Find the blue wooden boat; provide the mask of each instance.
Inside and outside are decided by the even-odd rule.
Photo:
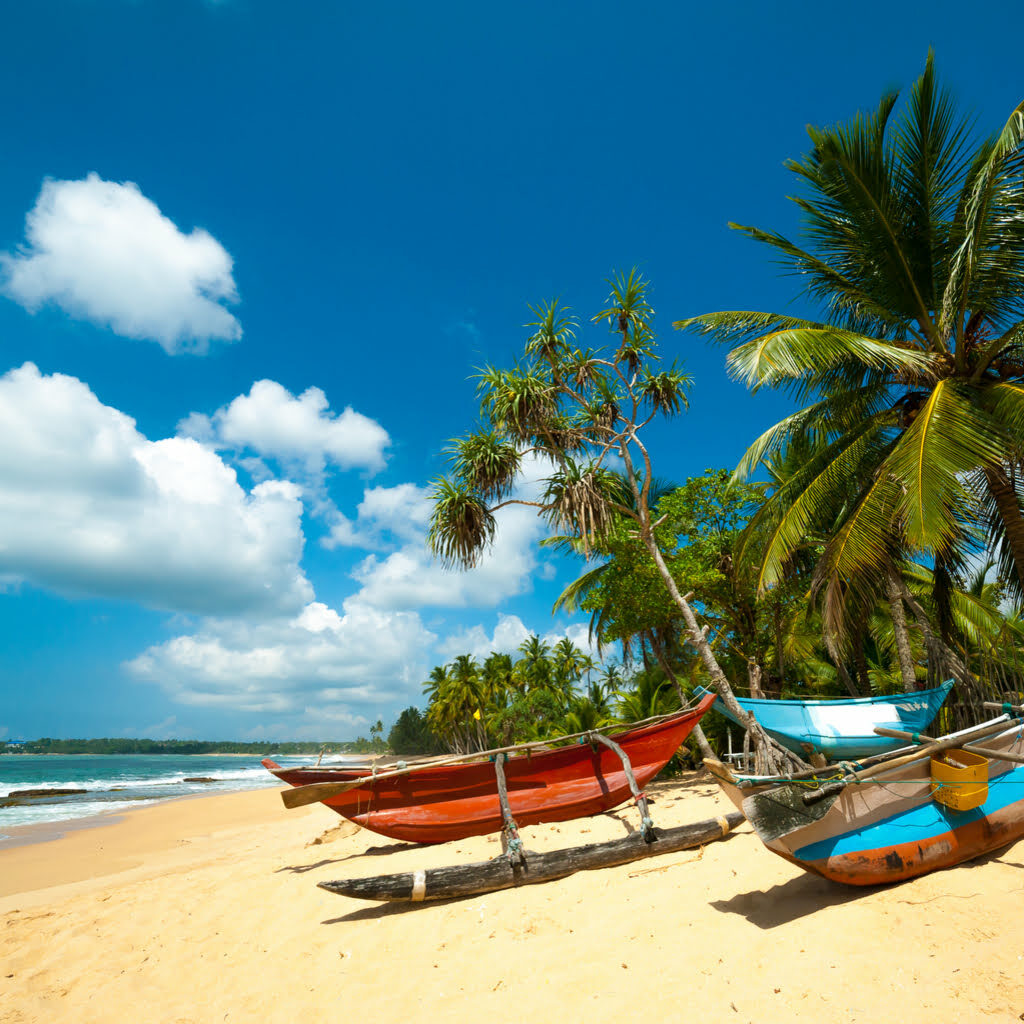
[[[805,870],[845,884],[868,885],[896,882],[983,856],[1024,838],[1024,721],[1005,716],[916,747],[844,780],[836,783],[837,775],[791,782],[742,780],[720,762],[705,761],[725,794],[744,813],[768,849]],[[827,798],[815,801],[816,788]]]
[[[763,728],[784,747],[802,756],[816,751],[832,761],[865,757],[899,748],[902,741],[876,735],[873,730],[878,727],[912,733],[924,731],[937,714],[953,686],[952,679],[933,689],[889,696],[827,700],[776,700],[736,698],[741,707],[753,715]],[[719,699],[711,707],[740,725]],[[698,686],[695,692],[702,696],[712,692]]]

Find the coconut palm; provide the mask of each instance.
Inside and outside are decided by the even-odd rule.
[[[568,702],[572,697],[574,688],[581,678],[588,659],[578,647],[567,637],[564,637],[555,644],[551,653],[552,681],[555,689],[563,695]]]
[[[787,165],[801,181],[802,246],[775,232],[741,227],[753,239],[768,244],[824,311],[819,321],[773,313],[723,312],[680,321],[733,346],[727,359],[730,372],[753,388],[786,389],[802,407],[761,435],[749,448],[736,473],[745,477],[777,450],[802,444],[810,454],[800,471],[775,492],[758,515],[765,536],[758,581],[762,590],[779,581],[807,535],[823,528],[829,532],[816,571],[832,624],[842,621],[848,599],[869,600],[881,585],[900,586],[894,569],[903,553],[926,552],[940,570],[953,572],[981,528],[986,531],[1017,591],[1024,592],[1024,518],[1021,513],[1024,411],[1024,103],[1017,107],[1000,133],[977,144],[947,93],[937,87],[931,53],[900,114],[895,114],[897,94],[886,94],[875,112],[829,128],[809,130],[813,150]]]
[[[529,693],[537,691],[555,691],[553,669],[550,658],[551,650],[550,646],[536,635],[531,635],[518,646],[520,658],[515,665],[515,673],[523,690]]]
[[[608,303],[591,321],[606,326],[613,340],[608,350],[581,349],[575,342],[576,323],[557,302],[537,307],[522,361],[511,370],[487,367],[478,375],[483,428],[450,445],[450,475],[435,483],[428,542],[434,554],[449,565],[470,569],[495,538],[496,512],[510,503],[534,506],[554,533],[572,536],[585,557],[596,550],[622,516],[631,520],[708,671],[709,680],[735,715],[747,722],[692,607],[669,573],[656,533],[659,522],[651,510],[652,460],[640,434],[657,417],[677,415],[686,407],[691,378],[677,366],[659,368],[647,281],[635,270],[612,278]],[[541,456],[554,466],[537,501],[515,494],[514,487],[521,460],[528,453]],[[763,770],[781,771],[792,759],[750,718],[749,725]],[[611,472],[609,463],[621,463],[622,473]]]

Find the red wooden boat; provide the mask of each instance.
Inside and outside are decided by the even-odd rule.
[[[320,801],[326,806],[363,827],[389,838],[419,843],[438,843],[502,831],[503,825],[494,764],[488,760],[426,766],[392,778],[374,778],[369,768],[284,768],[265,758],[262,765],[283,781],[295,787],[315,783],[365,780],[363,784]],[[602,813],[631,798],[628,778],[619,755],[602,745],[583,742],[539,752],[511,753],[504,764],[510,810],[519,826],[567,820]],[[641,788],[662,769],[712,704],[716,696],[712,693],[692,708],[611,736],[628,756],[637,784]]]

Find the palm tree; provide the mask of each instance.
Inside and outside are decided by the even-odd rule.
[[[587,660],[582,651],[567,637],[563,637],[555,645],[551,653],[552,675],[552,682],[555,689],[568,701],[572,698],[573,691],[583,672],[584,666]]]
[[[682,616],[688,636],[704,661],[710,682],[735,715],[748,723],[762,769],[776,771],[795,761],[740,708],[693,609],[670,574],[656,532],[659,523],[650,506],[652,461],[640,433],[654,418],[678,415],[686,406],[691,379],[679,366],[659,367],[653,326],[654,312],[648,300],[648,284],[636,270],[612,278],[607,307],[590,319],[606,326],[613,341],[606,349],[586,349],[575,346],[576,321],[556,302],[537,306],[522,360],[510,371],[488,366],[478,375],[483,428],[451,443],[450,473],[434,483],[428,543],[433,553],[449,566],[472,567],[493,541],[497,525],[494,513],[512,503],[533,506],[555,533],[573,536],[585,558],[598,549],[619,517],[630,519],[668,594]],[[555,467],[539,500],[529,500],[513,492],[522,459],[528,452],[549,459]],[[624,476],[633,499],[631,507],[621,485]],[[608,463],[621,463],[622,474],[612,473]]]
[[[809,130],[813,150],[788,164],[804,187],[796,201],[803,215],[803,247],[776,233],[742,226],[753,239],[768,244],[824,310],[820,321],[774,313],[722,312],[680,321],[675,326],[697,328],[732,346],[727,359],[730,372],[753,388],[787,389],[803,407],[766,431],[750,446],[736,473],[743,477],[778,450],[801,444],[810,453],[802,468],[766,502],[757,519],[765,539],[758,580],[761,591],[779,581],[807,534],[828,530],[815,575],[825,592],[828,624],[841,624],[849,600],[870,602],[881,587],[899,590],[897,566],[904,553],[925,552],[940,573],[953,574],[982,528],[1020,595],[1024,592],[1024,517],[1021,512],[1024,418],[1024,106],[1018,106],[999,135],[972,145],[969,124],[957,115],[949,95],[937,87],[931,53],[900,116],[894,115],[897,94],[885,94],[876,112],[833,127]]]
[[[524,690],[529,693],[536,691],[551,691],[553,687],[552,666],[549,657],[551,651],[549,646],[536,635],[531,635],[519,645],[518,650],[521,656],[514,668]]]

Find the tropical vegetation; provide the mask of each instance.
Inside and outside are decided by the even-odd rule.
[[[495,653],[479,664],[467,654],[433,670],[425,721],[454,750],[622,722],[688,699],[697,684],[710,685],[733,707],[733,690],[771,697],[861,695],[919,689],[951,674],[959,681],[943,725],[976,721],[983,700],[1021,695],[1024,631],[1024,264],[1024,103],[989,138],[980,138],[937,81],[932,54],[904,100],[888,92],[875,109],[832,126],[810,129],[811,150],[787,165],[796,177],[801,238],[751,227],[738,229],[767,246],[800,284],[807,314],[726,310],[676,322],[727,346],[727,369],[753,390],[778,389],[794,400],[794,411],[754,440],[734,474],[715,469],[678,487],[657,480],[643,430],[655,419],[673,418],[685,411],[692,382],[680,365],[660,366],[648,283],[636,270],[612,277],[608,301],[590,320],[610,331],[610,346],[582,343],[583,324],[557,301],[537,305],[521,355],[511,368],[484,367],[479,374],[480,426],[450,446],[449,472],[435,483],[429,543],[450,566],[472,567],[493,539],[502,507],[514,503],[533,506],[550,527],[548,544],[586,561],[582,574],[559,596],[555,611],[588,613],[598,665],[556,668],[535,636],[513,657]],[[760,769],[778,769],[788,761],[750,722]],[[722,744],[721,726],[710,716],[693,735],[705,752]],[[528,459],[545,466],[546,478],[533,490],[521,478]],[[592,682],[599,665],[617,675],[614,684]]]
[[[1024,596],[1024,518],[1021,511],[1024,427],[1024,104],[1017,107],[1001,130],[981,140],[938,84],[932,54],[899,112],[897,93],[887,93],[874,111],[827,128],[809,128],[812,149],[787,165],[797,179],[802,238],[798,244],[777,232],[733,225],[766,246],[799,282],[818,315],[804,318],[782,313],[729,311],[684,319],[675,326],[698,330],[729,346],[727,368],[753,389],[786,390],[800,407],[753,441],[736,473],[745,480],[773,465],[785,466],[750,525],[747,555],[756,561],[757,594],[766,595],[797,572],[806,574],[820,607],[824,632],[839,655],[858,652],[878,601],[887,603],[905,687],[914,685],[917,661],[907,627],[907,615],[928,632],[929,659],[966,682],[971,677],[953,649],[965,639],[953,608],[955,593],[967,591],[973,567],[993,560],[1000,585],[1015,604]]]

